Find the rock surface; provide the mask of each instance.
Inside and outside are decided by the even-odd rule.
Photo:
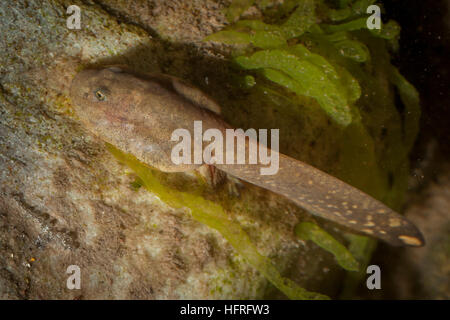
[[[71,111],[68,90],[72,76],[86,64],[125,63],[147,71],[161,71],[185,78],[212,92],[220,103],[228,93],[223,86],[222,74],[226,74],[227,64],[220,55],[212,53],[207,45],[200,42],[203,37],[224,25],[223,9],[224,3],[210,0],[185,1],[2,1],[0,7],[0,197],[0,299],[140,299],[263,298],[269,288],[267,280],[241,258],[219,233],[193,220],[185,210],[173,210],[143,188],[136,190],[131,186],[135,176],[107,152],[102,142],[95,139],[80,126]],[[241,196],[247,200],[240,211],[229,213],[244,226],[261,253],[272,258],[280,271],[290,269],[299,284],[307,289],[333,294],[342,278],[342,272],[328,253],[294,238],[293,226],[306,214],[286,201],[255,187],[246,186]],[[82,30],[69,30],[66,26],[66,8],[72,4],[79,5],[82,13]],[[67,269],[72,264],[81,268],[81,290],[67,290]],[[312,152],[311,158],[327,159]]]

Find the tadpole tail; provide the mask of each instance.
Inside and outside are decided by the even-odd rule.
[[[405,218],[374,198],[334,177],[327,174],[307,164],[279,153],[279,171],[273,175],[261,175],[260,169],[268,166],[257,164],[253,165],[245,164],[241,165],[235,164],[217,164],[216,167],[228,173],[246,181],[269,190],[286,197],[301,207],[315,215],[332,221],[368,235],[382,240],[394,246],[424,246],[424,239],[417,227]]]

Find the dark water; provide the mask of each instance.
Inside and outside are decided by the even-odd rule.
[[[446,0],[432,1],[406,0],[384,1],[386,12],[384,18],[397,20],[402,27],[399,53],[394,57],[394,64],[399,67],[401,73],[420,91],[422,111],[421,128],[417,142],[411,155],[412,177],[413,182],[410,186],[410,198],[422,203],[427,196],[427,186],[434,182],[449,168],[450,156],[450,11],[450,1]],[[374,256],[372,261],[382,261],[381,268],[384,273],[385,285],[382,292],[373,294],[360,290],[360,297],[376,299],[381,298],[390,299],[403,298],[399,292],[399,288],[406,285],[398,281],[407,281],[406,286],[412,289],[407,298],[422,299],[433,299],[437,295],[427,295],[427,284],[421,283],[426,279],[433,279],[426,273],[434,268],[430,266],[432,261],[419,267],[415,265],[406,265],[408,252],[400,252],[381,244]],[[423,250],[432,250],[433,243],[429,244]],[[407,274],[407,276],[399,278],[399,273]],[[414,177],[414,172],[419,172],[419,177]],[[414,200],[409,204],[414,206]]]
[[[386,16],[399,22],[402,27],[399,55],[396,56],[394,62],[400,68],[401,72],[419,91],[421,96],[423,113],[421,134],[419,138],[419,144],[434,137],[438,142],[441,150],[446,159],[450,159],[450,45],[450,15],[449,11],[450,1],[446,0],[429,1],[409,0],[384,1],[387,12]],[[420,158],[420,150],[416,150],[415,158]]]

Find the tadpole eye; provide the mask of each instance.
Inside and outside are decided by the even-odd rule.
[[[99,89],[95,90],[94,94],[96,98],[100,101],[105,101],[106,99],[106,95],[103,90]]]

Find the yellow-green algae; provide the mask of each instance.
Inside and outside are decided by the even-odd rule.
[[[289,279],[282,277],[270,259],[260,254],[255,246],[251,241],[249,237],[238,223],[230,220],[222,207],[218,204],[205,199],[202,195],[203,187],[190,186],[186,189],[190,191],[181,191],[167,187],[158,177],[159,172],[137,160],[134,156],[124,153],[108,143],[107,146],[108,150],[121,162],[131,168],[140,179],[143,186],[149,191],[153,193],[163,202],[174,208],[187,208],[194,219],[218,231],[233,247],[236,251],[240,254],[255,268],[262,274],[276,287],[291,299],[327,299],[328,297],[318,293],[310,292],[300,287],[294,282]]]

